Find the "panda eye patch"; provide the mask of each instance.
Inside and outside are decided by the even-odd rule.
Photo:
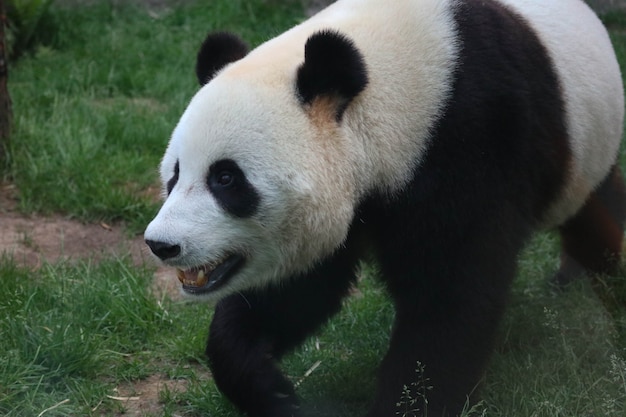
[[[243,218],[252,216],[256,211],[258,207],[260,199],[258,192],[247,179],[245,174],[235,161],[228,159],[218,161],[211,165],[207,178],[207,184],[208,188],[220,206],[227,212],[233,216]]]

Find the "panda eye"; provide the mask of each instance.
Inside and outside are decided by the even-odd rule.
[[[235,181],[235,176],[229,171],[221,171],[217,176],[216,178],[216,182],[219,186],[224,187],[228,187],[233,185]]]
[[[242,218],[252,216],[256,211],[259,205],[260,199],[260,195],[248,180],[244,172],[235,161],[228,159],[225,159],[214,162],[210,167],[207,177],[207,185],[209,190],[217,202],[225,211],[234,216]]]

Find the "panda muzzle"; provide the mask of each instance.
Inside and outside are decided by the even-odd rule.
[[[242,265],[245,259],[243,256],[236,254],[231,254],[217,261],[211,262],[201,266],[195,267],[185,270],[177,269],[177,276],[182,285],[183,290],[188,293],[196,295],[208,293],[216,290],[226,284]]]

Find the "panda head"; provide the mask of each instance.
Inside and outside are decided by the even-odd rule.
[[[369,81],[361,54],[349,39],[333,30],[312,33],[300,42],[297,36],[266,43],[248,54],[244,43],[231,34],[219,33],[208,36],[199,52],[196,71],[201,87],[186,109],[173,133],[160,167],[165,199],[160,211],[146,229],[145,238],[151,250],[164,264],[174,267],[186,293],[210,299],[218,299],[234,292],[261,287],[304,272],[338,248],[345,240],[359,194],[355,155],[351,147],[351,134],[343,119]]]

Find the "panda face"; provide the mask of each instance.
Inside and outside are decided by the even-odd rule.
[[[344,130],[337,118],[331,101],[318,98],[319,105],[304,106],[294,88],[275,89],[276,82],[294,86],[297,66],[292,75],[252,81],[240,78],[238,69],[221,74],[202,88],[188,106],[174,132],[161,165],[161,178],[164,185],[164,205],[145,231],[145,238],[154,253],[167,265],[175,267],[185,293],[215,300],[236,291],[262,286],[306,270],[318,260],[332,253],[344,240],[351,222],[356,198],[351,167],[357,165],[352,162]]]

